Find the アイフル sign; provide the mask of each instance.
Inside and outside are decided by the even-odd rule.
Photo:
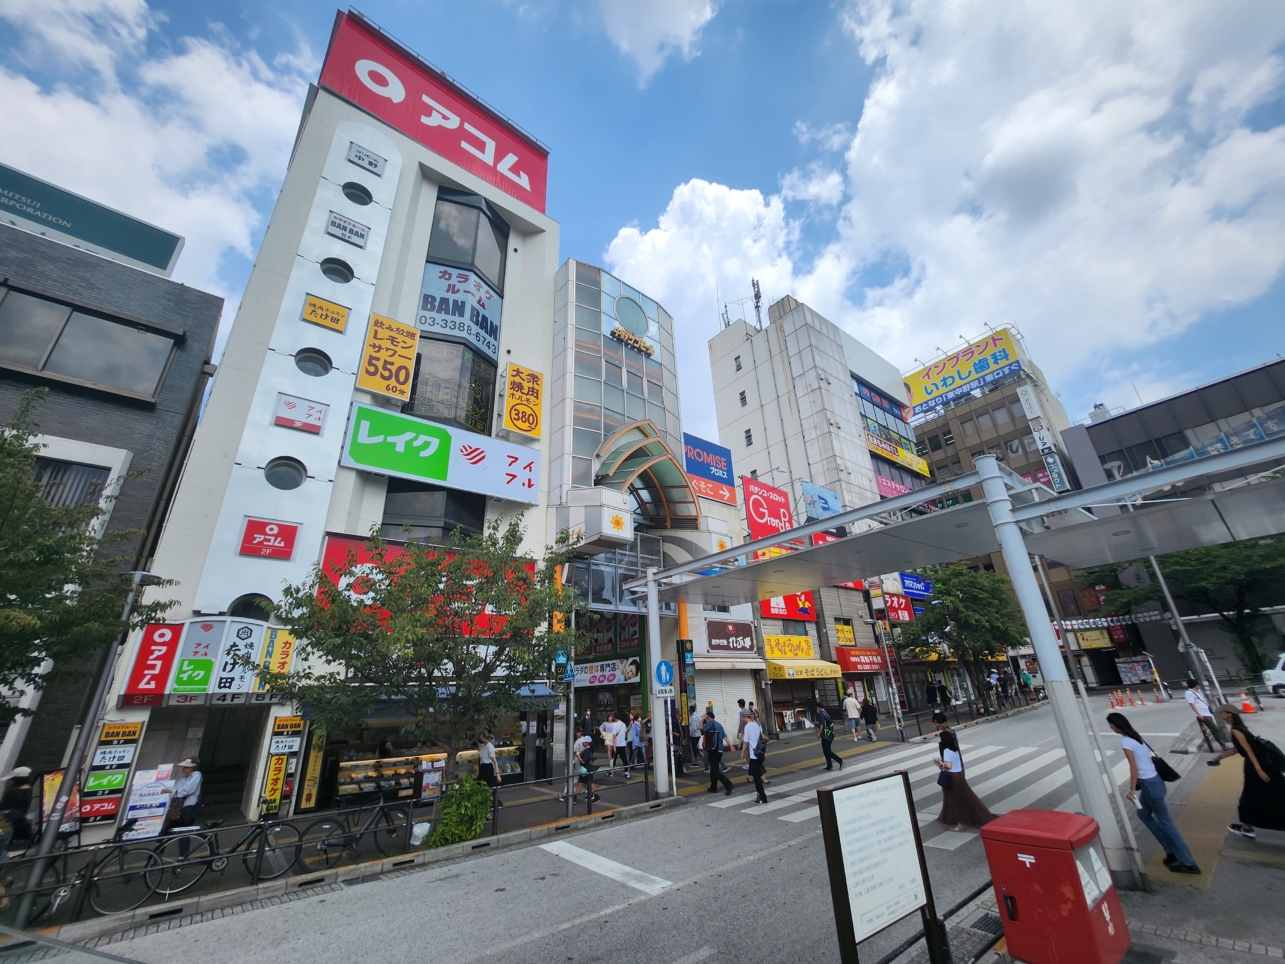
[[[490,184],[541,212],[545,210],[548,152],[489,109],[355,15],[339,13],[319,79],[321,86],[359,107]]]
[[[273,425],[317,435],[323,434],[329,404],[322,403],[278,392],[277,407],[274,414]]]
[[[527,504],[539,503],[540,456],[537,451],[485,436],[356,402],[352,406],[341,463],[348,467],[445,486]]]

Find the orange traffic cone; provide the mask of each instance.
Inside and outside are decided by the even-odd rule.
[[[1110,708],[1114,710],[1117,706],[1114,692],[1109,692],[1109,702]]]
[[[1153,688],[1153,693],[1155,698],[1155,702],[1158,706],[1162,701],[1158,688]]]
[[[1256,712],[1254,706],[1247,696],[1245,689],[1240,691],[1241,709],[1241,714],[1252,714]]]
[[[1146,704],[1145,698],[1141,690],[1138,690],[1137,694],[1138,704],[1140,706],[1145,706]]]
[[[1130,707],[1134,707],[1135,705],[1133,697],[1132,692],[1126,689],[1127,700]]]

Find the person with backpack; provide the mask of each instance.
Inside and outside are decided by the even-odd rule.
[[[1219,765],[1222,759],[1236,755],[1244,757],[1244,784],[1238,804],[1238,822],[1228,825],[1229,830],[1248,839],[1256,839],[1256,828],[1285,832],[1285,754],[1271,742],[1251,733],[1244,724],[1239,711],[1233,705],[1223,704],[1217,707],[1219,717],[1230,729],[1234,745],[1206,762],[1211,766]]]
[[[861,702],[860,717],[863,723],[868,737],[871,742],[877,742],[877,732],[879,721],[879,713],[877,708],[868,698]]]
[[[816,725],[817,735],[820,740],[827,771],[833,768],[832,763],[837,762],[841,771],[844,762],[842,757],[835,753],[832,748],[835,732],[833,720],[823,706],[818,705],[816,715]]]
[[[1121,744],[1130,768],[1129,785],[1126,797],[1132,801],[1136,798],[1139,818],[1165,850],[1164,865],[1173,873],[1197,875],[1201,873],[1190,850],[1176,827],[1165,803],[1166,789],[1153,752],[1123,714],[1114,712],[1107,715],[1106,721],[1112,730],[1123,738]],[[1172,768],[1165,764],[1165,768],[1172,773]]]
[[[751,719],[746,725],[743,736],[743,743],[749,755],[749,772],[755,786],[757,803],[767,803],[763,779],[767,743],[767,739],[759,722],[755,719]]]
[[[725,795],[730,796],[733,790],[733,785],[723,771],[721,759],[725,747],[730,750],[730,745],[725,731],[721,724],[716,721],[714,711],[711,707],[706,709],[702,730],[702,741],[710,772],[710,784],[707,792],[717,792],[719,780],[726,789]]]

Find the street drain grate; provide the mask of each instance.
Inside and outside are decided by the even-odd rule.
[[[996,914],[990,913],[986,913],[976,921],[968,925],[971,929],[997,936],[1002,935],[1003,931],[1003,925],[1001,920]]]

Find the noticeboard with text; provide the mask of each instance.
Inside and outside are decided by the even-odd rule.
[[[403,401],[409,400],[412,377],[414,373],[418,331],[415,327],[372,313],[357,376],[357,387]]]
[[[922,414],[942,404],[1021,370],[1017,343],[1008,328],[1000,328],[905,376],[904,381],[908,399],[915,414]]]
[[[542,421],[543,374],[516,364],[509,363],[504,402],[504,428],[534,438],[540,438]]]

